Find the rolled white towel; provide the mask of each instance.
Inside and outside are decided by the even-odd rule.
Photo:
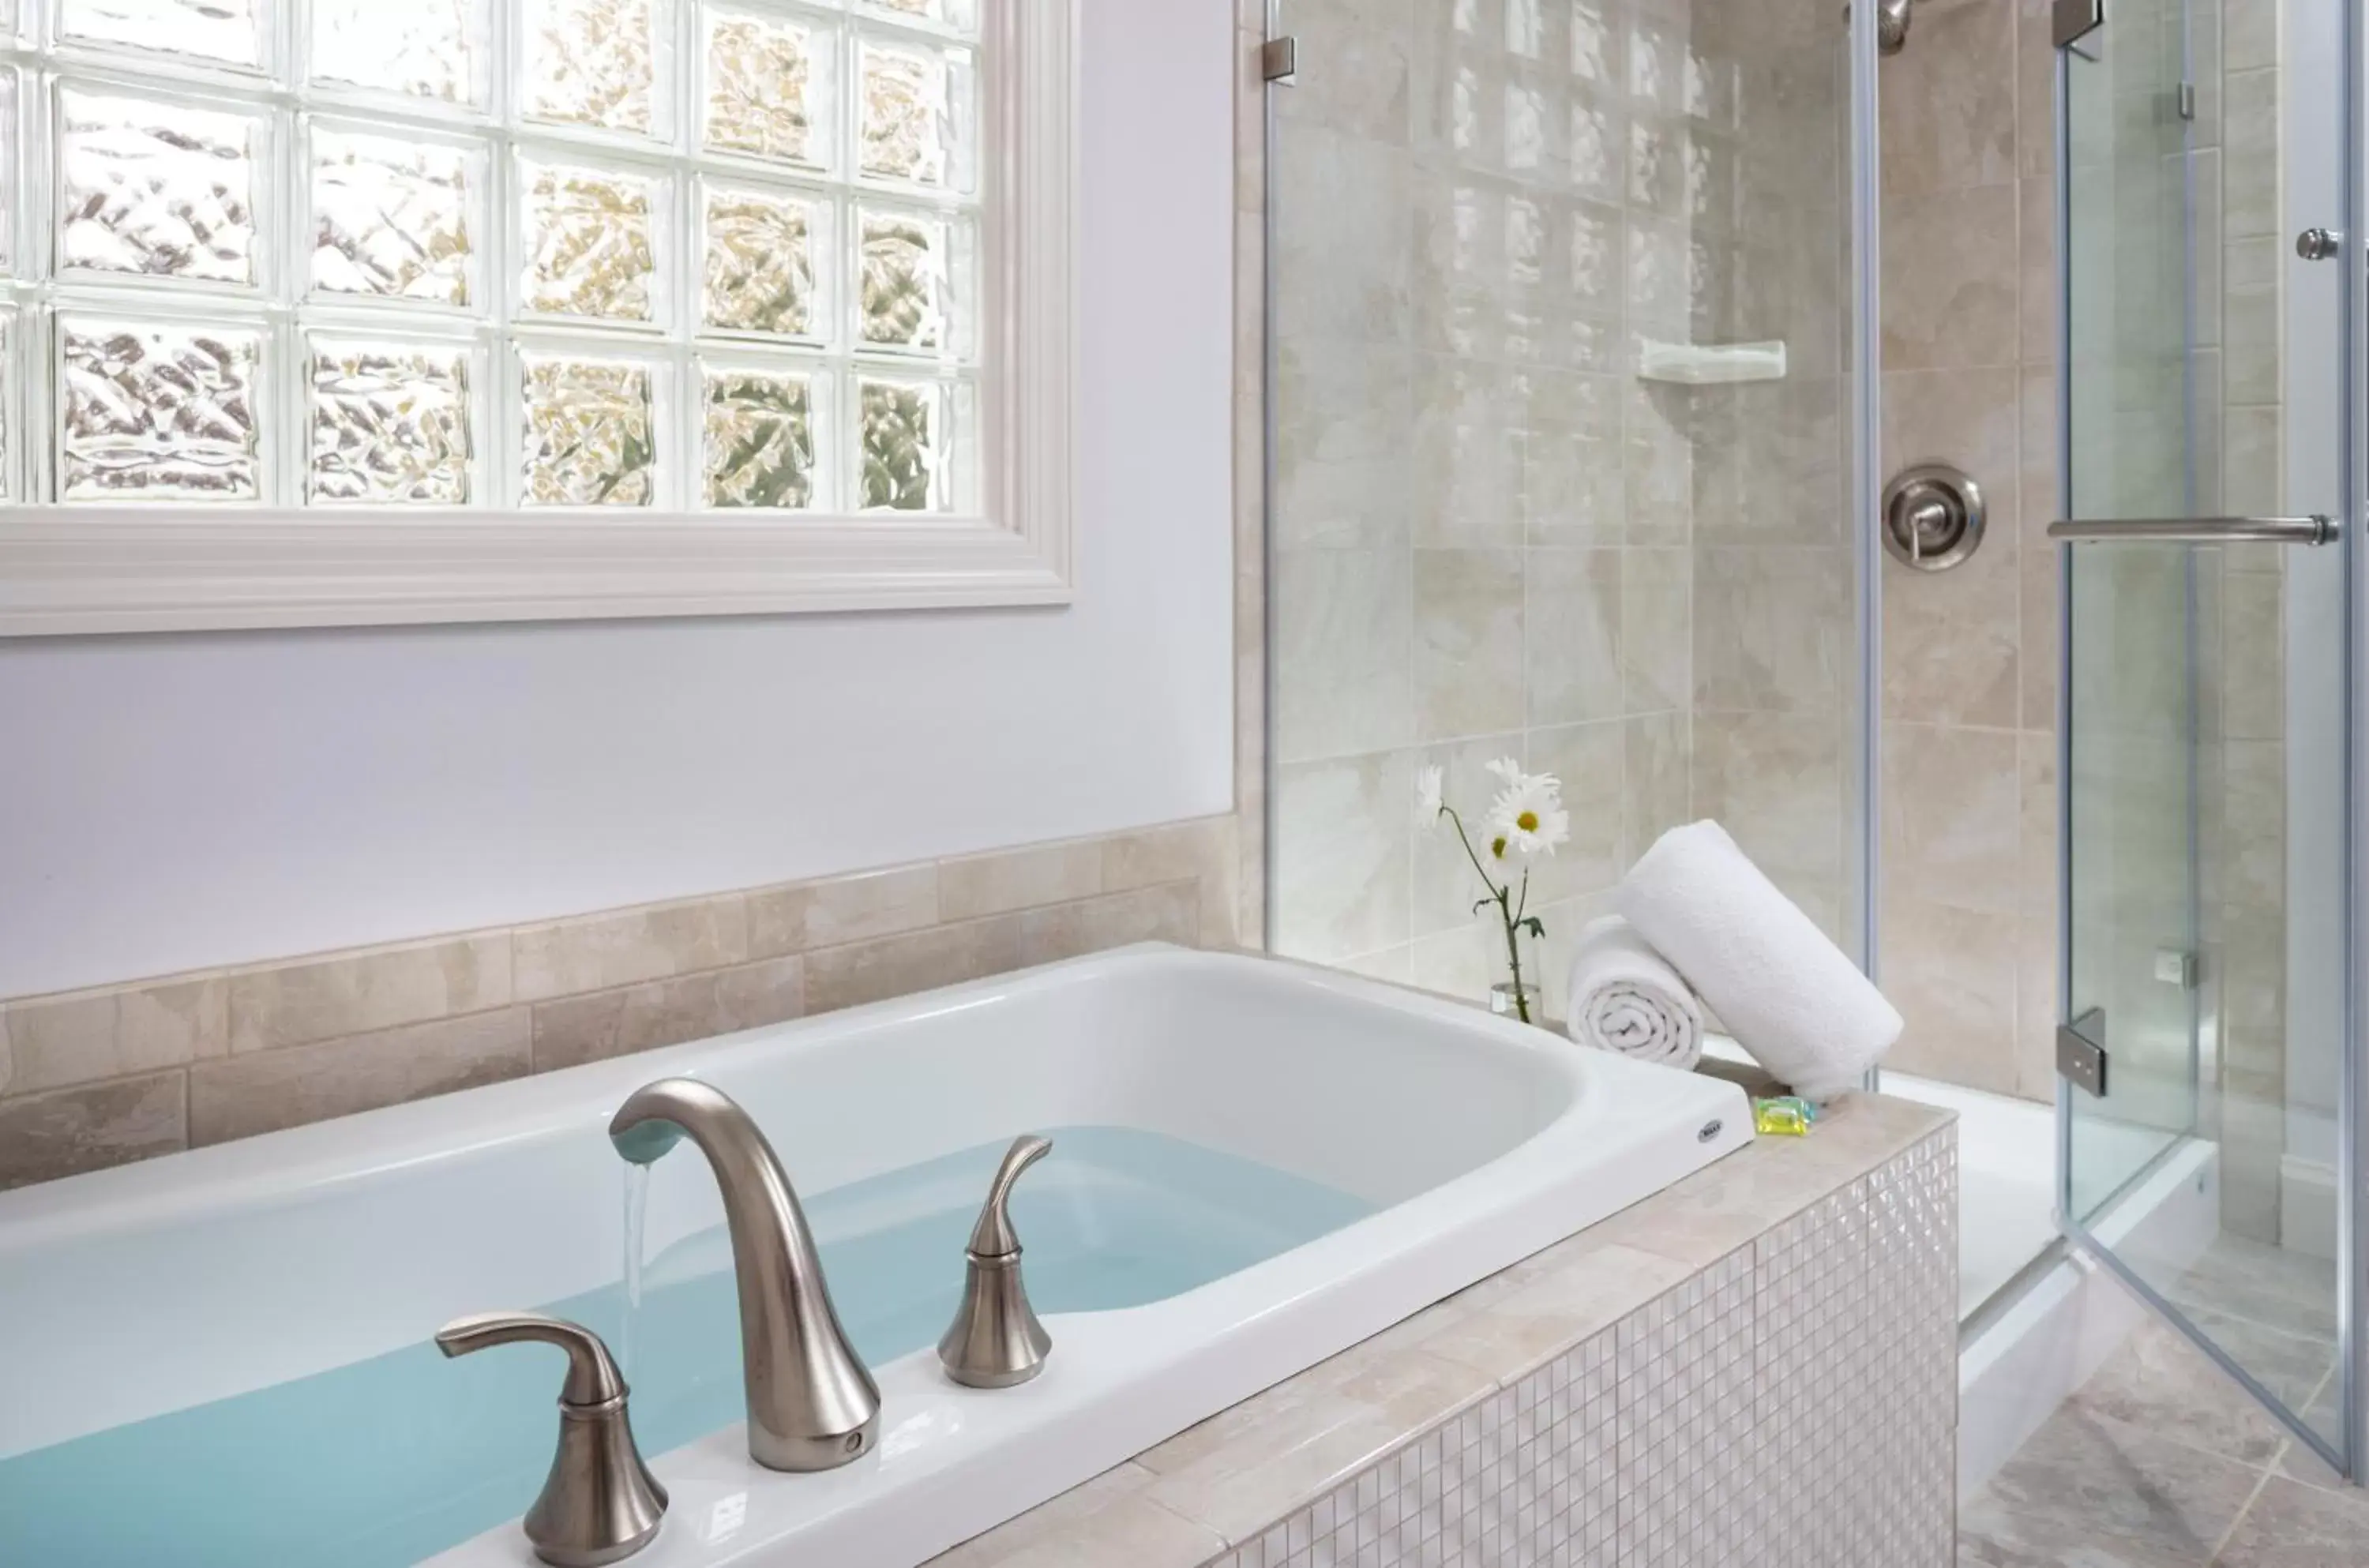
[[[1578,935],[1570,978],[1570,1035],[1579,1043],[1643,1060],[1690,1070],[1701,1058],[1705,1024],[1700,1003],[1684,979],[1624,919],[1609,914],[1588,924]]]
[[[1853,1087],[1900,1036],[1902,1017],[1843,952],[1751,862],[1715,821],[1672,829],[1638,861],[1615,894],[1615,909],[1687,979],[1745,1049],[1770,1072],[1813,1100],[1826,1100]]]

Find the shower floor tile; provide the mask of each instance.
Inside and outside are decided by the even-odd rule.
[[[2369,1495],[2348,1487],[2181,1335],[2151,1320],[2008,1460],[1982,1493],[1961,1501],[1959,1561],[1963,1568],[2356,1568],[2369,1561]],[[2281,1328],[2295,1325],[2324,1265],[2259,1245],[2225,1238],[2179,1283],[2180,1302],[2276,1392],[2306,1410],[2328,1411],[2335,1360],[2334,1344]]]

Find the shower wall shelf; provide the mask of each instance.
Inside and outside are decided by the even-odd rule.
[[[1642,338],[1637,375],[1641,380],[1696,386],[1784,379],[1787,372],[1787,348],[1783,341],[1711,345],[1674,344]]]

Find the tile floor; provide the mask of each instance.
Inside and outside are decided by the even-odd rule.
[[[2369,1563],[2369,1494],[2350,1489],[2180,1335],[2150,1321],[1960,1512],[1959,1563],[1964,1568],[2357,1568]],[[2326,1430],[2335,1422],[2332,1267],[2324,1263],[2226,1237],[2166,1290],[2267,1384]]]

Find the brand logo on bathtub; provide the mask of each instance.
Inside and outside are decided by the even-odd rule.
[[[1698,1141],[1706,1144],[1715,1139],[1721,1133],[1723,1127],[1723,1119],[1713,1119],[1703,1126],[1698,1135]]]

